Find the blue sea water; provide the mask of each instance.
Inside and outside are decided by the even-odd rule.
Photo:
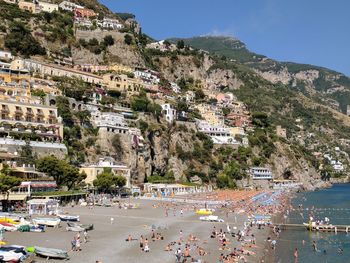
[[[298,229],[288,229],[282,232],[278,241],[275,257],[275,262],[282,263],[299,262],[297,263],[322,263],[326,262],[331,263],[350,263],[350,234],[342,233],[324,233],[307,231],[303,228]],[[303,210],[299,211],[294,211],[290,213],[287,223],[299,223],[308,222],[310,209],[314,208],[314,214],[316,218],[322,220],[326,217],[330,218],[330,223],[336,225],[350,225],[350,184],[337,184],[331,188],[313,192],[299,193],[292,201],[293,206],[298,209],[299,204],[303,204]],[[293,256],[295,248],[298,248],[299,254],[298,262]],[[318,252],[313,251],[312,242],[316,241]],[[343,249],[343,254],[339,253],[339,248]],[[301,242],[305,239],[305,245]]]

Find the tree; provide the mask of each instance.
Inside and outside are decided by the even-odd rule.
[[[267,127],[269,126],[268,115],[266,113],[262,112],[254,112],[252,115],[252,123],[256,126],[262,128]]]
[[[1,170],[0,177],[0,192],[1,194],[6,195],[6,199],[3,199],[2,202],[2,207],[4,212],[7,212],[8,208],[7,204],[10,190],[17,186],[19,186],[21,182],[21,179],[17,177],[4,174]]]
[[[79,111],[75,113],[75,116],[78,118],[81,125],[85,123],[88,123],[89,121],[89,117],[90,119],[91,115],[90,111],[86,110],[82,110],[84,111]]]
[[[32,147],[30,144],[30,141],[26,141],[26,143],[25,145],[21,147],[20,154],[21,160],[19,161],[23,164],[28,164],[32,165],[36,163],[37,157],[38,156],[34,155]]]
[[[97,175],[96,179],[93,182],[93,184],[99,191],[104,192],[110,192],[117,187],[119,188],[125,186],[126,182],[126,178],[122,176],[116,176],[109,171],[106,170],[102,173]]]
[[[64,125],[70,127],[72,127],[74,124],[73,115],[71,112],[68,99],[66,97],[62,97],[60,96],[58,97],[57,98],[57,108],[59,116],[61,116],[63,120]]]
[[[106,46],[110,46],[114,45],[115,41],[113,37],[114,36],[108,35],[104,37],[104,43]]]
[[[5,38],[5,46],[10,49],[14,53],[20,53],[26,57],[33,55],[46,55],[46,50],[40,44],[31,34],[30,30],[20,21],[13,21],[10,25],[10,31]]]
[[[82,173],[79,173],[79,169],[69,164],[65,160],[60,160],[54,156],[47,156],[42,158],[37,161],[37,168],[40,172],[44,172],[49,176],[54,178],[58,186],[62,187],[63,186],[67,186],[68,190],[71,190],[75,186],[82,182],[86,178],[86,174]]]
[[[115,183],[117,187],[121,188],[125,186],[126,184],[126,178],[123,176],[117,175],[119,176],[115,176]]]
[[[177,48],[179,49],[183,49],[185,46],[185,44],[183,40],[179,40],[177,43]]]
[[[127,33],[124,37],[124,40],[125,44],[130,45],[132,44],[133,40],[132,36],[128,34]]]

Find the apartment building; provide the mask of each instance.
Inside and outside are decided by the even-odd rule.
[[[59,4],[59,8],[63,9],[61,10],[69,11],[73,12],[76,8],[80,8],[80,9],[84,8],[84,7],[68,1],[63,1]]]
[[[57,4],[50,3],[46,2],[40,2],[42,1],[38,2],[39,8],[40,6],[41,11],[51,13],[55,11],[58,11],[59,7]]]
[[[69,77],[74,77],[82,80],[88,83],[100,85],[102,84],[102,77],[86,72],[79,71],[72,68],[64,67],[58,65],[45,63],[43,62],[31,60],[18,59],[11,62],[11,70],[23,70],[25,69],[32,73],[39,74],[43,76],[48,75],[48,76]]]
[[[110,112],[104,112],[96,111],[91,113],[92,121],[93,125],[99,128],[100,132],[108,132],[125,134],[127,133],[129,128],[128,127],[127,123],[126,123],[123,115],[118,113]]]
[[[111,90],[115,90],[129,94],[134,94],[139,93],[143,86],[140,80],[133,78],[129,78],[127,75],[123,74],[107,74],[103,76],[103,84],[107,86],[107,89]]]

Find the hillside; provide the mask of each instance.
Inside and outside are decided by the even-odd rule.
[[[179,46],[164,50],[147,47],[152,39],[135,29],[134,25],[127,25],[124,20],[134,16],[129,14],[121,14],[124,28],[116,30],[108,30],[94,26],[87,28],[78,26],[71,12],[60,12],[32,14],[20,10],[17,6],[6,4],[0,0],[0,19],[1,23],[0,48],[11,51],[14,55],[54,63],[55,53],[72,60],[74,66],[89,64],[102,66],[119,64],[131,67],[146,67],[155,71],[158,79],[157,91],[141,88],[137,93],[130,89],[111,92],[109,85],[104,85],[100,101],[93,100],[91,94],[96,90],[95,86],[76,79],[47,76],[43,77],[51,79],[62,93],[57,99],[58,112],[64,123],[64,141],[68,150],[67,159],[72,164],[78,166],[86,162],[93,163],[104,157],[111,157],[130,166],[132,182],[139,184],[148,181],[189,183],[196,179],[201,182],[217,184],[221,187],[249,186],[248,169],[252,166],[266,166],[271,168],[276,178],[295,179],[303,183],[306,188],[311,189],[323,185],[323,175],[326,167],[334,177],[345,177],[348,173],[335,173],[321,154],[332,154],[348,168],[349,162],[350,118],[338,111],[338,103],[345,110],[350,88],[350,79],[339,73],[316,66],[277,62],[249,51],[241,41],[226,37],[199,37],[183,40],[195,49]],[[130,134],[99,133],[99,129],[92,125],[93,119],[89,111],[72,109],[70,101],[97,104],[99,111],[115,113],[120,104],[128,106],[131,112],[126,121],[128,128],[138,128],[145,145],[139,149],[135,147]],[[237,144],[233,147],[226,144],[214,144],[210,136],[199,131],[195,121],[206,119],[196,108],[199,104],[215,108],[215,115],[219,115],[224,119],[225,129],[240,128],[242,134],[236,134]],[[178,111],[185,114],[184,121],[166,122],[161,105],[169,103]],[[241,105],[238,116],[244,114],[250,123],[237,128],[225,119],[229,113],[234,112],[237,105]],[[114,13],[95,1],[75,1],[91,8],[108,18]],[[216,99],[219,94],[229,94],[233,101],[229,106],[221,105]],[[276,132],[278,125],[286,130],[286,134],[282,136]],[[135,81],[135,72],[128,72],[127,77]],[[177,91],[172,90],[172,86],[179,86]],[[243,144],[243,139],[247,139],[247,144]],[[95,73],[104,75],[105,71]],[[180,39],[171,39],[175,43]],[[341,148],[336,153],[334,148]],[[191,93],[193,98],[187,99]]]
[[[305,95],[315,99],[317,101],[328,104],[327,105],[346,114],[347,107],[350,103],[350,78],[341,73],[325,68],[312,65],[301,64],[289,62],[281,62],[270,59],[265,56],[257,54],[248,50],[243,42],[237,39],[230,37],[219,37],[205,36],[203,37],[198,37],[183,39],[186,44],[195,48],[205,50],[221,57],[225,57],[229,60],[243,64],[257,72],[266,79],[274,83],[283,83],[293,89],[300,91]],[[176,42],[180,39],[169,39],[173,42]]]

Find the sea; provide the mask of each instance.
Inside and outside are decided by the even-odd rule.
[[[303,228],[297,229],[289,229],[282,231],[280,237],[277,242],[277,246],[274,257],[276,263],[321,263],[325,262],[332,263],[350,263],[350,226],[349,229],[349,234],[343,233],[330,233],[310,232]],[[308,221],[310,209],[314,210],[315,218],[322,220],[326,217],[330,218],[330,223],[336,225],[350,225],[350,184],[337,184],[330,188],[313,192],[308,192],[298,193],[292,201],[292,205],[297,210],[290,212],[286,223],[296,223],[301,224]],[[299,256],[298,261],[294,259],[294,249],[298,247]],[[318,251],[314,251],[312,245],[312,241],[316,241]],[[299,209],[299,205],[302,205],[302,209]],[[303,245],[303,239],[306,243]],[[342,254],[339,249],[343,250]]]

